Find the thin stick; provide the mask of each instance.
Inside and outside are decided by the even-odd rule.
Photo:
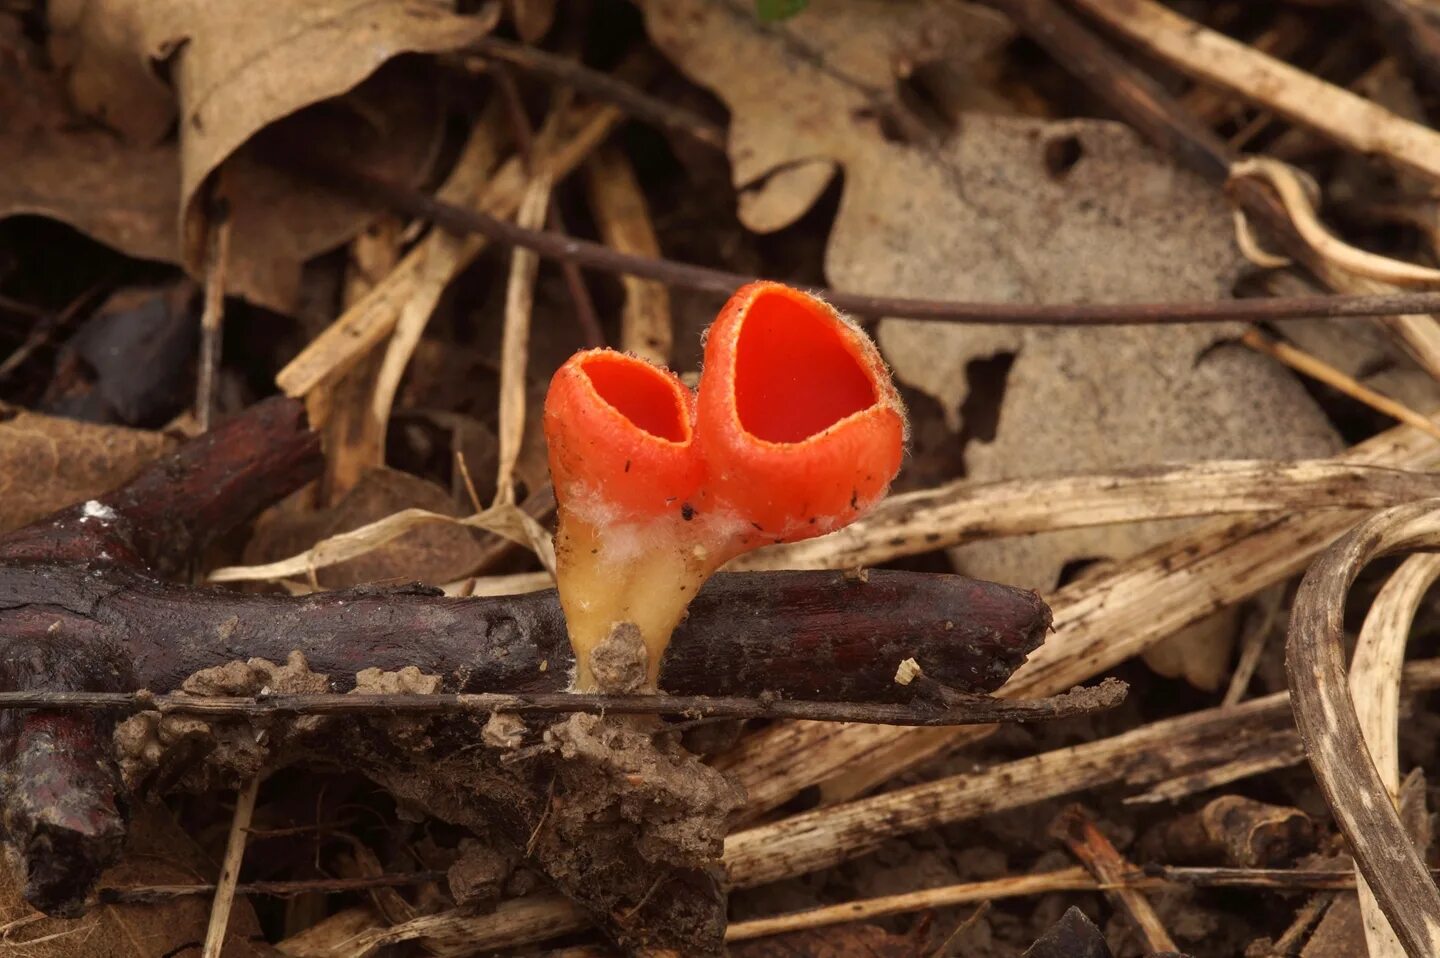
[[[1219,460],[1174,467],[1140,467],[1111,473],[977,483],[961,480],[929,489],[891,496],[853,524],[822,537],[760,549],[729,564],[731,570],[830,568],[843,569],[874,566],[905,556],[921,554],[978,540],[1108,524],[1197,516],[1330,509],[1379,508],[1437,494],[1440,483],[1431,475],[1327,459],[1291,462]]]
[[[201,336],[197,380],[196,415],[199,431],[204,432],[209,430],[212,419],[223,340],[224,299],[228,266],[230,230],[230,217],[224,203],[220,203],[212,216],[205,274],[204,302],[201,320]]]
[[[1284,594],[1280,587],[1271,587],[1257,597],[1256,606],[1252,608],[1240,644],[1240,653],[1227,690],[1222,699],[1222,705],[1235,705],[1242,701],[1279,616]]]
[[[1399,116],[1377,104],[1199,24],[1151,0],[1072,0],[1073,4],[1177,69],[1262,105],[1366,157],[1380,158],[1434,180],[1440,178],[1440,133]]]
[[[727,942],[741,941],[844,923],[874,919],[898,914],[1007,898],[1067,891],[1093,891],[1101,886],[1083,867],[1073,867],[1034,875],[1011,876],[987,881],[959,884],[913,892],[851,901],[837,905],[778,915],[731,924],[725,933]]]
[[[1426,417],[1404,405],[1377,392],[1312,355],[1266,336],[1257,330],[1251,328],[1241,338],[1241,342],[1248,347],[1271,357],[1298,371],[1339,391],[1392,418],[1421,430],[1440,439],[1440,427]]]
[[[634,118],[683,135],[717,149],[725,149],[725,133],[714,124],[684,109],[665,102],[611,75],[587,67],[577,61],[532,47],[493,37],[485,37],[471,45],[471,49],[484,58],[502,61],[531,74],[570,86],[594,99],[612,104]]]
[[[900,704],[774,700],[734,697],[552,693],[369,694],[287,694],[259,697],[196,697],[183,694],[154,695],[147,692],[61,692],[25,691],[0,693],[0,711],[12,709],[154,711],[164,713],[240,718],[307,715],[421,715],[445,713],[501,713],[532,714],[559,713],[681,715],[691,718],[773,719],[780,718],[920,726],[1047,720],[1085,714],[1114,707],[1124,699],[1126,685],[1111,678],[1096,686],[1042,699],[1003,699],[947,691],[945,705],[923,702]]]
[[[259,895],[286,898],[307,894],[340,894],[377,888],[410,886],[445,880],[446,871],[423,871],[410,873],[388,874],[356,878],[285,881],[264,881],[235,884],[234,894],[238,896]],[[101,905],[118,904],[146,904],[215,893],[218,885],[206,883],[191,884],[151,885],[101,888],[96,892],[96,902]]]
[[[825,288],[811,288],[811,292],[844,311],[867,318],[894,317],[928,321],[1006,325],[1101,326],[1279,320],[1297,318],[1346,318],[1440,312],[1440,292],[1420,292],[1375,296],[1315,296],[1171,303],[1059,304],[980,303],[862,295]],[[415,217],[427,219],[452,232],[478,234],[496,242],[533,249],[544,257],[605,271],[660,281],[672,286],[728,295],[757,277],[664,259],[621,252],[596,242],[523,227],[479,211],[461,208],[409,187],[391,183],[351,169],[317,168],[293,160],[287,169],[311,179],[317,186],[349,193]]]
[[[1054,824],[1052,832],[1061,839],[1107,889],[1107,894],[1127,916],[1146,944],[1146,950],[1152,952],[1173,952],[1179,950],[1152,906],[1141,890],[1116,886],[1134,869],[1100,830],[1091,815],[1079,806],[1073,805],[1063,811]]]
[[[1132,868],[1113,881],[1099,881],[1084,868],[1078,866],[1034,874],[1010,876],[985,881],[963,883],[864,899],[734,923],[727,928],[726,941],[734,942],[920,911],[1027,896],[1076,891],[1106,891],[1120,888],[1151,891],[1189,887],[1257,888],[1282,892],[1297,890],[1347,890],[1355,888],[1355,872],[1342,869],[1265,869],[1160,867]]]
[[[257,773],[241,790],[238,794],[225,854],[216,888],[215,896],[201,958],[220,958],[225,942],[227,929],[250,825],[262,776]]]
[[[497,85],[505,102],[521,156],[531,177],[535,176],[533,157],[534,134],[516,83],[510,71],[502,65],[495,70]],[[562,263],[562,274],[587,346],[596,347],[605,345],[604,337],[593,301],[578,265],[574,263]],[[546,225],[552,230],[563,235],[569,235],[557,197],[551,191],[547,196]],[[520,225],[530,225],[523,218]]]

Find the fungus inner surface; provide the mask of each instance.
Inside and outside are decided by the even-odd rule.
[[[841,419],[872,406],[878,399],[874,384],[859,359],[853,353],[835,319],[806,304],[780,294],[762,293],[750,304],[737,338],[734,382],[738,415],[743,429],[762,440],[779,443],[800,442],[828,428]]]
[[[591,382],[600,398],[640,429],[654,436],[672,442],[686,442],[691,435],[682,398],[663,373],[643,361],[620,355],[593,357],[581,367]]]

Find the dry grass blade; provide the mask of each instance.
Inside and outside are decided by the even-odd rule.
[[[432,243],[449,242],[432,234],[419,244],[381,284],[328,327],[277,375],[277,384],[288,395],[299,397],[340,375],[392,333],[404,307],[420,285]],[[566,114],[554,141],[538,142],[533,167],[557,180],[575,169],[615,127],[624,115],[617,108],[600,106],[578,108]],[[518,207],[529,179],[519,158],[508,161],[487,181],[475,205],[491,215],[510,216]],[[449,201],[465,200],[464,190],[447,182],[439,195]],[[485,241],[472,235],[467,238],[478,254]]]
[[[477,257],[485,245],[473,239],[436,230],[420,246],[422,260],[416,265],[409,292],[401,305],[381,361],[368,402],[368,432],[375,437],[382,456],[391,410],[402,378],[436,305],[450,282]],[[499,110],[488,111],[475,126],[445,186],[446,190],[468,202],[483,206],[495,200],[489,179],[499,158]]]
[[[202,958],[219,958],[226,943],[227,931],[246,843],[262,776],[257,774],[244,785],[238,794],[225,854],[216,887],[215,896],[202,952]]]
[[[1049,599],[1055,616],[1055,633],[1000,691],[1004,695],[1042,695],[1080,683],[1194,622],[1302,570],[1309,559],[1344,532],[1354,517],[1334,511],[1258,519],[1218,520],[1115,566],[1112,570],[1064,588]],[[859,794],[951,747],[977,739],[984,731],[944,732],[846,727],[780,725],[751,736],[723,763],[748,788],[750,814],[775,807],[805,787],[822,782],[830,800]],[[1340,462],[1406,469],[1428,468],[1440,461],[1440,445],[1421,431],[1401,425],[1353,448]]]
[[[1369,753],[1349,687],[1343,657],[1343,607],[1346,594],[1362,566],[1378,556],[1409,549],[1434,548],[1440,544],[1440,500],[1428,500],[1390,509],[1366,520],[1326,551],[1305,575],[1294,604],[1286,656],[1295,715],[1311,764],[1337,822],[1349,840],[1356,863],[1405,951],[1412,956],[1440,954],[1440,893],[1403,825],[1386,784],[1372,761],[1356,759]]]
[[[1264,157],[1249,157],[1232,165],[1231,177],[1255,176],[1265,180],[1278,194],[1300,237],[1311,246],[1315,253],[1340,268],[1358,275],[1396,285],[1432,285],[1440,280],[1440,271],[1366,251],[1346,243],[1331,233],[1320,221],[1306,187],[1295,169],[1282,162]]]
[[[1405,649],[1415,614],[1426,591],[1440,575],[1440,554],[1418,555],[1407,560],[1386,583],[1368,612],[1353,656],[1350,675],[1350,690],[1371,757],[1393,801],[1398,801],[1401,786],[1398,747],[1399,721],[1399,694]],[[1357,872],[1359,895],[1370,958],[1403,958],[1404,953],[1367,884]]]
[[[1151,0],[1072,0],[1075,6],[1183,72],[1251,100],[1360,153],[1381,158],[1434,179],[1440,179],[1440,133],[1403,118],[1377,104],[1199,24]]]
[[[418,508],[406,509],[350,531],[323,540],[304,552],[276,562],[250,566],[223,567],[211,573],[209,580],[215,582],[260,581],[311,575],[316,570],[352,559],[379,548],[419,525],[435,522],[464,526],[492,533],[533,549],[547,570],[554,570],[553,547],[549,545],[549,534],[533,519],[511,504],[506,504],[460,519]]]
[[[975,484],[963,481],[890,497],[864,518],[827,536],[757,551],[730,564],[732,569],[849,568],[876,564],[984,538],[1021,535],[1079,527],[1218,514],[1320,509],[1380,508],[1432,494],[1438,481],[1424,473],[1332,460],[1293,461],[1221,461],[1132,469],[1115,473]]]
[[[731,924],[727,929],[726,940],[731,942],[748,940],[797,931],[912,912],[1015,897],[1063,891],[1092,890],[1100,886],[1084,868],[1074,867],[1039,874],[1007,877],[862,900]]]
[[[497,949],[543,940],[583,929],[589,925],[589,918],[579,906],[560,896],[537,896],[503,902],[488,914],[472,915],[450,912],[424,916],[391,927],[364,931],[335,948],[331,958],[367,958],[384,947],[425,938],[427,950],[436,955],[452,958],[490,953]]]
[[[224,300],[228,267],[231,228],[228,214],[222,210],[214,214],[208,227],[208,234],[203,305],[201,320],[201,340],[197,376],[196,415],[199,431],[209,430],[214,407],[223,334]]]
[[[1289,345],[1269,339],[1257,330],[1251,328],[1242,336],[1242,342],[1247,346],[1272,357],[1298,371],[1330,386],[1401,422],[1405,423],[1440,438],[1440,428],[1431,420],[1401,403],[1380,394],[1351,377],[1314,357]]]
[[[513,475],[524,433],[526,413],[526,373],[528,364],[530,328],[533,309],[534,287],[539,267],[539,256],[532,251],[516,247],[513,251],[507,288],[502,346],[499,406],[499,443],[496,506],[513,505],[515,500]],[[524,196],[517,217],[517,224],[531,229],[543,224],[549,207],[551,185],[548,177],[541,172],[533,179]]]
[[[621,251],[653,257],[660,257],[660,249],[644,196],[634,169],[627,156],[615,146],[603,146],[586,165],[589,201],[601,236],[606,244]],[[620,348],[660,364],[669,363],[673,342],[669,290],[661,283],[624,275],[620,278],[626,295],[622,315]]]

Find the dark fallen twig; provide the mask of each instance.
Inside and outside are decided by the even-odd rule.
[[[380,888],[410,886],[446,880],[447,873],[443,871],[423,871],[343,879],[321,879],[286,881],[261,881],[237,884],[234,890],[235,895],[259,895],[286,898],[307,894],[338,894]],[[100,905],[123,904],[151,904],[186,897],[212,895],[217,888],[213,883],[182,884],[99,888],[94,901]]]
[[[499,693],[449,694],[282,694],[252,697],[199,697],[181,694],[78,692],[0,692],[0,710],[14,709],[148,711],[218,718],[313,715],[384,716],[468,713],[534,714],[559,713],[678,715],[692,718],[787,719],[908,726],[948,726],[1061,719],[1119,706],[1126,694],[1126,683],[1108,678],[1099,685],[1040,699],[1007,699],[981,695],[958,695],[945,705],[784,700],[773,698],[646,695],[612,695],[559,692],[519,694]]]
[[[340,692],[353,686],[358,671],[415,669],[440,678],[443,698],[388,700],[386,711],[490,712],[535,695],[557,712],[585,702],[564,701],[573,659],[554,591],[491,598],[453,599],[427,588],[361,589],[302,597],[233,593],[166,582],[217,536],[317,475],[320,463],[318,440],[306,427],[300,402],[278,397],[257,405],[149,467],[123,488],[0,538],[0,684],[16,707],[0,711],[0,818],[27,871],[26,899],[48,914],[72,913],[82,907],[97,876],[120,852],[127,822],[112,739],[116,713],[67,707],[81,702],[140,705],[139,688],[163,697],[196,672],[254,658],[283,662],[296,650]],[[975,703],[977,721],[1041,717],[1056,704],[937,702],[895,682],[896,666],[909,657],[923,663],[926,677],[966,692],[993,692],[1042,640],[1051,618],[1034,593],[956,576],[876,571],[863,579],[836,572],[719,574],[697,595],[663,662],[660,687],[677,695],[722,697],[690,703],[699,714],[811,716],[825,709],[806,702],[840,701],[859,708],[843,717],[887,716],[939,724]],[[300,702],[195,700],[184,710],[237,715],[295,713]],[[374,710],[375,701],[327,694],[299,711]],[[665,713],[677,703],[656,698],[631,709]],[[392,760],[412,758],[397,745]]]
[[[1051,827],[1051,833],[1062,841],[1102,885],[1106,887],[1107,895],[1129,920],[1150,952],[1173,952],[1177,950],[1175,944],[1154,908],[1142,891],[1125,885],[1126,877],[1134,871],[1134,866],[1129,863],[1099,829],[1091,813],[1077,805],[1071,805],[1061,812]]]
[[[635,119],[681,134],[717,149],[725,148],[725,133],[714,125],[690,112],[652,96],[614,76],[588,67],[573,59],[496,37],[485,37],[470,46],[472,51],[486,59],[507,63],[523,71],[570,86],[593,99],[615,105]]]
[[[1004,325],[1104,326],[1282,320],[1296,318],[1350,318],[1440,312],[1440,292],[1417,292],[1379,296],[1323,295],[1167,303],[1061,304],[984,303],[870,296],[825,288],[809,290],[845,312],[872,319],[891,317],[931,321]],[[446,203],[424,192],[335,165],[311,166],[287,159],[286,168],[312,180],[317,186],[350,194],[358,199],[433,223],[453,232],[479,234],[494,242],[531,249],[548,258],[604,271],[653,280],[677,287],[728,295],[757,277],[707,267],[622,252],[598,243],[545,230],[533,230],[483,213]],[[1235,190],[1250,191],[1253,178],[1238,180]]]

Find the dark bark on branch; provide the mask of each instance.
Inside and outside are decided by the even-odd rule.
[[[255,657],[281,662],[297,649],[342,692],[353,686],[355,672],[372,666],[391,672],[410,665],[441,677],[449,693],[559,693],[567,686],[572,657],[554,592],[492,599],[450,599],[426,589],[360,590],[303,597],[245,595],[163,582],[186,568],[209,542],[315,477],[320,470],[318,439],[306,428],[300,403],[278,397],[259,404],[148,468],[124,488],[0,538],[0,690],[21,693],[166,693],[198,670]],[[784,698],[896,704],[938,683],[967,691],[992,691],[1041,643],[1050,613],[1035,594],[958,577],[876,572],[864,579],[825,572],[719,575],[698,596],[665,661],[661,687],[680,696],[756,696],[771,691]],[[11,709],[0,716],[0,818],[27,871],[26,899],[44,912],[67,915],[81,908],[98,874],[117,856],[125,831],[125,804],[113,752],[113,713],[56,709]],[[893,682],[898,662],[913,657],[924,667],[926,679],[906,687]]]

